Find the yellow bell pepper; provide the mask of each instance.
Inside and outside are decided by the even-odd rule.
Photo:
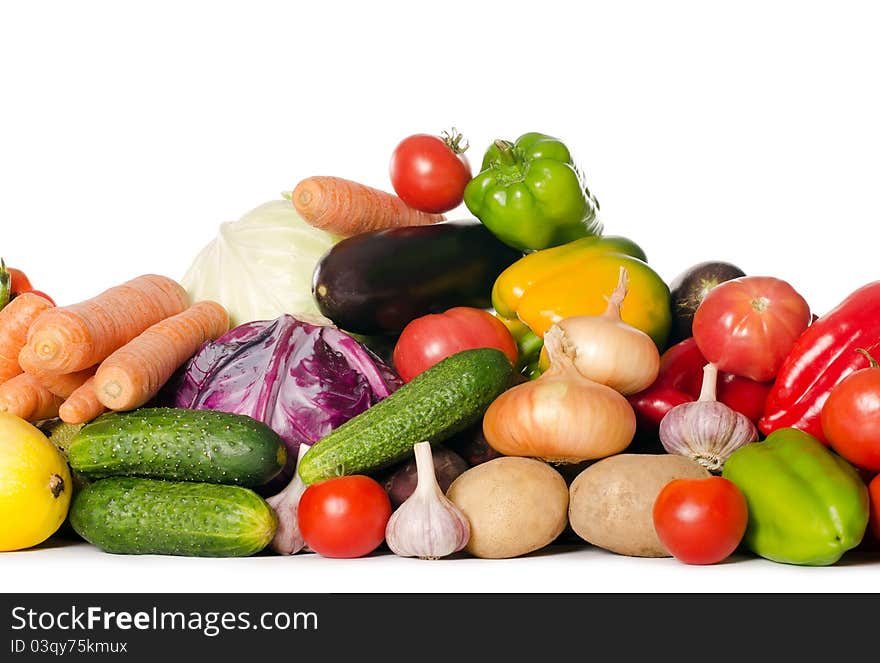
[[[492,295],[493,306],[500,317],[520,321],[541,337],[555,323],[565,318],[580,315],[599,315],[606,309],[606,300],[617,284],[620,267],[626,268],[629,281],[628,293],[621,311],[623,321],[649,334],[661,351],[665,346],[671,323],[669,286],[646,264],[642,250],[628,239],[616,237],[589,237],[560,246],[529,254],[506,269],[495,282]]]

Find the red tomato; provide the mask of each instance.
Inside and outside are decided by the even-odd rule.
[[[869,485],[870,505],[870,511],[871,515],[870,525],[875,538],[880,542],[880,474],[873,479]]]
[[[665,486],[656,499],[653,509],[653,520],[656,533],[664,545],[674,557],[687,564],[715,564],[725,559],[737,548],[746,530],[748,513],[745,497],[733,483],[721,477],[711,477],[702,479],[682,479],[674,480]]]
[[[391,182],[397,195],[412,208],[431,213],[441,213],[451,210],[461,204],[465,187],[471,178],[471,167],[463,153],[468,146],[460,147],[461,137],[453,128],[452,134],[444,134],[443,138],[426,134],[417,134],[406,138],[397,146],[392,155],[390,169]]]
[[[21,270],[13,268],[7,268],[7,271],[11,277],[10,290],[13,294],[20,294],[26,292],[30,292],[33,288],[29,278]]]
[[[719,284],[708,293],[696,311],[693,323],[693,336],[700,350],[708,361],[713,363],[721,370],[761,382],[773,379],[799,336],[812,321],[808,303],[787,282],[771,277],[752,276],[739,278]]]
[[[516,343],[506,326],[495,316],[480,309],[465,307],[455,307],[441,314],[431,314],[415,319],[406,326],[400,336],[393,352],[393,363],[402,379],[407,382],[447,357],[464,350],[489,347],[503,351],[514,365],[518,359],[518,352]]]
[[[41,291],[37,290],[31,290],[27,291],[35,295],[42,297],[48,301],[54,306],[56,305],[55,301],[47,294]]]
[[[304,540],[311,549],[323,556],[335,558],[355,558],[369,554],[383,542],[387,523],[392,511],[389,497],[379,483],[367,476],[355,475],[331,479],[313,484],[304,491],[299,502],[297,514],[299,527]]]
[[[880,368],[874,366],[853,372],[834,387],[831,391],[822,409],[821,420],[823,432],[831,447],[841,456],[858,467],[873,472],[880,472]]]

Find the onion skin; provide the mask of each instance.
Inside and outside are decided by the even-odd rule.
[[[621,318],[621,309],[625,301],[628,280],[625,268],[621,267],[618,286],[608,298],[608,306],[603,314],[596,316],[577,316],[564,319],[555,325],[562,331],[561,342],[562,352],[569,356],[574,366],[583,377],[609,387],[625,395],[638,393],[653,384],[659,374],[660,356],[656,344],[646,333],[627,324]]]
[[[487,441],[495,450],[504,455],[540,458],[550,462],[572,463],[603,458],[623,451],[633,439],[636,428],[635,413],[626,398],[611,388],[586,379],[572,365],[570,357],[561,350],[562,330],[554,325],[544,337],[551,361],[551,368],[538,379],[515,387],[505,392],[490,405],[483,419],[483,430]]]
[[[581,375],[600,384],[607,386],[624,395],[631,395],[647,389],[656,380],[660,365],[660,356],[656,346],[647,334],[626,324],[622,321],[603,316],[584,316],[562,320],[558,325],[565,334],[564,346],[574,352],[573,363]]]

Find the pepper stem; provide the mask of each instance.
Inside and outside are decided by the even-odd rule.
[[[880,367],[880,365],[873,357],[868,350],[861,348],[857,348],[855,351],[865,356],[869,360],[871,368],[876,368]]]
[[[414,451],[417,473],[417,481],[416,492],[427,493],[435,492],[440,490],[436,477],[430,443],[425,441],[414,444]]]
[[[515,164],[517,160],[513,149],[514,145],[510,142],[502,139],[495,139],[494,144],[499,151],[499,160],[502,165],[511,166]]]
[[[621,266],[619,270],[619,280],[615,289],[610,296],[605,297],[608,304],[603,316],[610,317],[621,320],[621,309],[628,290],[628,276],[625,267]]]
[[[698,401],[701,402],[709,402],[717,400],[717,381],[718,371],[714,364],[710,363],[703,367],[703,378],[700,395]]]

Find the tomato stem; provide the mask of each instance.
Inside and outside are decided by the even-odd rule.
[[[752,300],[751,303],[753,309],[758,312],[764,312],[768,308],[769,302],[768,298],[761,296],[763,297],[758,297]]]
[[[443,131],[441,135],[443,141],[456,155],[463,154],[469,147],[469,142],[463,138],[463,135],[454,127],[449,131]],[[465,143],[462,145],[462,140]]]

